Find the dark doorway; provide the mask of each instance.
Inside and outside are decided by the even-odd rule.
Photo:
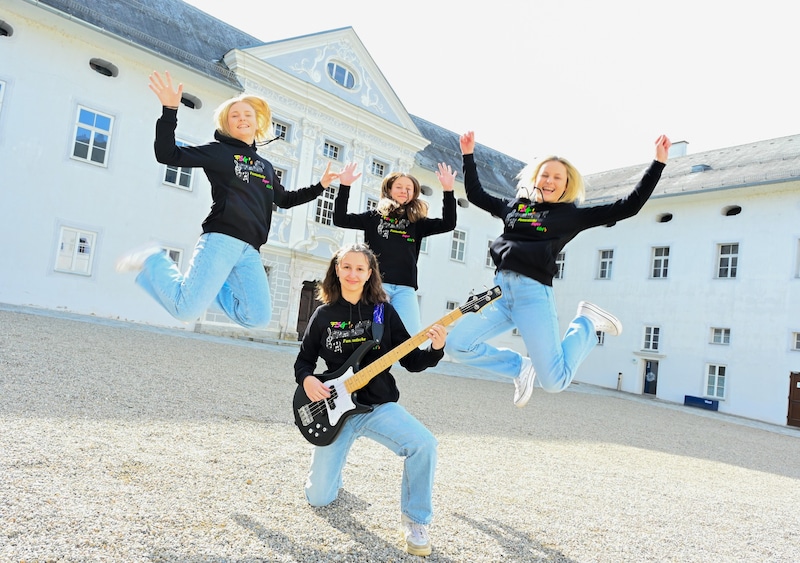
[[[644,377],[644,394],[657,395],[657,384],[659,363],[655,360],[645,360]]]
[[[309,319],[318,306],[323,304],[316,299],[316,287],[317,283],[313,281],[304,281],[301,293],[297,324],[298,340],[302,340],[303,335],[308,324]]]
[[[787,419],[787,425],[798,427],[800,427],[800,372],[792,372],[790,375],[790,381],[789,404]]]

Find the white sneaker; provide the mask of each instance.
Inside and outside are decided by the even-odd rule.
[[[116,271],[121,273],[128,272],[137,272],[142,270],[145,261],[151,256],[163,250],[161,246],[154,242],[150,242],[131,250],[118,258],[115,264]]]
[[[530,359],[526,357],[522,357],[522,364],[519,376],[514,381],[515,388],[514,401],[515,406],[522,408],[527,404],[531,396],[533,390],[535,378],[535,372]]]
[[[428,532],[428,525],[416,523],[403,514],[401,517],[401,523],[402,529],[407,546],[407,552],[412,555],[421,556],[427,556],[431,554],[432,550]]]
[[[622,325],[621,321],[611,314],[597,306],[585,301],[583,301],[578,304],[577,316],[583,316],[589,319],[594,325],[596,331],[600,331],[613,336],[617,336],[621,334],[622,330]]]

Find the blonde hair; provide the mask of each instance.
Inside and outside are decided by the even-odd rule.
[[[232,106],[240,101],[249,104],[254,110],[256,114],[256,131],[254,140],[258,142],[266,140],[270,134],[271,130],[271,110],[266,100],[258,96],[247,94],[241,94],[224,102],[215,110],[214,119],[216,125],[217,131],[229,137],[233,137],[228,127],[228,117]]]
[[[585,184],[582,176],[578,171],[567,159],[556,156],[549,156],[534,165],[529,165],[522,169],[516,177],[518,179],[517,190],[523,189],[530,193],[536,182],[536,179],[542,166],[549,162],[559,162],[565,166],[567,174],[567,183],[565,192],[562,196],[559,201],[566,203],[583,203],[585,196]]]
[[[409,174],[400,172],[393,172],[384,178],[381,189],[381,198],[376,209],[379,214],[386,217],[396,211],[400,214],[405,214],[408,219],[412,223],[427,217],[428,211],[428,206],[427,202],[420,200],[421,186],[418,180]],[[410,200],[405,204],[401,205],[394,201],[391,196],[391,190],[394,183],[401,178],[408,178],[412,183],[414,192]]]

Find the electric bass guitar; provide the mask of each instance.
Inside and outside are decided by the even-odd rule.
[[[363,356],[379,342],[375,340],[367,340],[349,357],[345,364],[334,372],[323,377],[331,392],[330,398],[319,401],[310,401],[301,384],[296,390],[293,401],[293,406],[295,422],[305,439],[316,446],[327,446],[335,440],[345,420],[352,415],[371,411],[374,407],[359,403],[356,397],[356,391],[367,385],[369,381],[426,341],[430,326],[361,369],[359,365]],[[454,310],[433,324],[448,326],[467,313],[480,311],[483,307],[496,300],[502,295],[500,287],[497,286],[480,294],[471,296],[463,306]]]

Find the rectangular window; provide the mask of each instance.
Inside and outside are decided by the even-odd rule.
[[[171,186],[191,191],[192,173],[193,172],[192,168],[184,167],[177,167],[167,165],[165,175],[163,182]],[[188,144],[182,141],[176,140],[176,147],[188,146]]]
[[[289,132],[289,125],[278,121],[272,121],[273,131],[273,137],[277,140],[287,141]]]
[[[598,279],[610,279],[611,277],[613,258],[613,250],[601,250],[599,254],[600,262],[599,261]]]
[[[739,247],[738,243],[732,243],[728,244],[722,244],[718,246],[718,278],[736,278],[737,272]]]
[[[66,227],[61,227],[58,251],[55,266],[55,271],[86,275],[91,275],[93,255],[97,233]]]
[[[485,266],[490,268],[494,268],[495,266],[494,262],[491,255],[491,246],[493,242],[493,240],[488,240],[487,243],[487,250],[485,260]]]
[[[287,173],[285,170],[278,168],[274,168],[275,178],[281,185],[285,187],[285,178],[287,178]]]
[[[725,390],[726,366],[710,364],[708,366],[706,388],[706,395],[711,397],[720,398],[724,398]]]
[[[565,252],[559,252],[556,257],[556,269],[557,267],[556,273],[554,277],[556,279],[564,279],[565,265]]]
[[[598,343],[597,345],[600,346],[604,345],[604,339],[605,333],[601,331],[596,331],[596,335]]]
[[[107,164],[108,151],[114,118],[79,106],[74,137],[72,157],[76,159],[103,166]]]
[[[333,225],[333,211],[336,192],[333,186],[327,188],[317,200],[316,212],[315,217],[315,221],[324,225]]]
[[[711,328],[711,338],[710,343],[715,344],[719,344],[730,345],[730,328]]]
[[[421,242],[420,247],[420,253],[427,254],[428,252],[428,243],[429,239],[428,237],[424,237]]]
[[[341,147],[328,141],[325,141],[323,149],[323,156],[332,160],[339,160],[340,157]]]
[[[446,300],[445,310],[448,312],[453,311],[459,308],[459,306],[458,302],[448,300],[447,302]]]
[[[171,247],[163,247],[163,249],[167,254],[173,261],[177,266],[179,270],[182,270],[181,263],[182,255],[182,251],[179,249]]]
[[[800,332],[794,332],[793,335],[793,345],[792,350],[796,351],[800,351]]]
[[[386,173],[387,165],[380,161],[376,160],[372,160],[371,167],[371,174],[378,177],[384,177]]]
[[[465,260],[466,232],[457,229],[453,231],[451,242],[451,249],[450,258],[455,261],[464,262]]]
[[[652,326],[645,327],[644,342],[643,349],[651,351],[659,351],[660,329],[661,328]]]
[[[366,211],[373,211],[377,209],[379,202],[379,200],[373,197],[367,196],[366,201]],[[423,240],[425,240],[424,237]]]
[[[669,247],[652,247],[652,278],[657,279],[667,278],[668,274],[669,252]]]

